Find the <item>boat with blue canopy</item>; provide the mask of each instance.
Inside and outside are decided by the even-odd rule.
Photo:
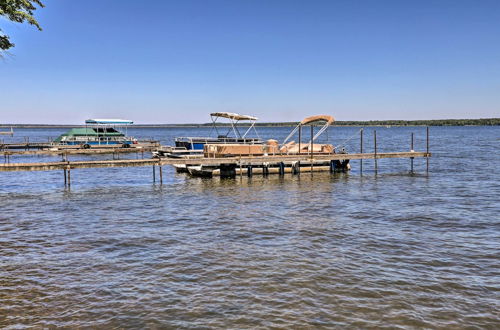
[[[73,128],[60,136],[54,140],[54,143],[60,145],[67,145],[80,146],[86,149],[96,146],[103,146],[122,147],[127,148],[134,144],[138,143],[137,139],[126,135],[128,126],[133,124],[133,121],[120,119],[87,119],[85,122],[85,127]],[[125,133],[121,132],[118,128],[125,128]]]

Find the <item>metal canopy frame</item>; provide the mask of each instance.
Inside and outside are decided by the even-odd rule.
[[[302,126],[310,125],[312,129],[312,127],[318,124],[323,124],[319,131],[314,135],[308,143],[309,144],[313,143],[335,120],[332,116],[326,115],[319,115],[315,116],[308,117],[302,120],[291,132],[285,139],[282,144],[283,145],[287,143],[295,134],[299,129],[299,145],[301,145],[301,132]]]
[[[104,134],[108,133],[107,132],[107,128],[125,127],[125,137],[128,138],[128,126],[133,124],[133,121],[129,120],[119,119],[86,119],[85,122],[86,136],[88,140],[88,127],[97,127],[95,128],[104,127]],[[97,130],[97,135],[98,143],[100,146],[101,142],[99,136],[99,130]]]
[[[219,137],[219,131],[217,127],[216,123],[219,118],[224,118],[229,119],[230,125],[231,125],[225,135],[227,137],[232,130],[236,138],[245,139],[249,132],[253,129],[258,139],[261,139],[255,127],[256,122],[258,118],[253,116],[236,114],[237,113],[221,112],[216,112],[210,114],[213,125],[213,129],[215,129]],[[249,127],[242,135],[237,126],[240,121],[250,121],[251,123]]]

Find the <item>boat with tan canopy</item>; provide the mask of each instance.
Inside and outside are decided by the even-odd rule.
[[[318,139],[335,121],[334,117],[327,115],[314,115],[306,118],[299,122],[281,144],[276,140],[271,139],[262,144],[243,144],[239,143],[217,144],[212,144],[208,143],[204,145],[204,158],[260,156],[284,155],[305,154],[328,154],[335,153],[335,149],[332,144],[324,143],[315,143]],[[193,175],[200,176],[211,176],[214,170],[219,170],[217,166],[203,165],[187,166],[188,171]],[[308,142],[302,142],[303,138],[303,127],[310,127],[311,134]],[[285,164],[282,166],[293,166],[298,167],[303,166],[299,163],[295,164]],[[320,162],[314,162],[319,166],[329,166],[327,161],[324,165]],[[298,142],[290,140],[298,133]],[[348,164],[340,163],[338,167],[347,168]],[[319,130],[314,134],[314,127],[320,126]]]
[[[284,153],[291,154],[310,153],[312,148],[313,153],[330,153],[334,151],[333,145],[329,144],[320,144],[314,143],[333,123],[335,121],[334,117],[327,115],[314,115],[316,116],[311,116],[304,119],[294,128],[284,140],[281,146],[280,151]],[[311,136],[309,141],[305,143],[302,143],[302,132],[304,126],[311,126]],[[314,126],[317,126],[322,124],[322,126],[317,133],[313,135]],[[290,141],[293,136],[298,132],[298,143],[294,141]]]

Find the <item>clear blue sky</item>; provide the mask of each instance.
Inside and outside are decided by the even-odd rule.
[[[330,114],[341,120],[465,118],[500,117],[500,1],[467,0],[405,1],[368,0],[364,1],[289,1],[266,0],[197,1],[63,0],[45,0],[46,8],[37,10],[36,15],[44,31],[0,19],[0,26],[17,45],[5,59],[0,61],[0,123],[82,123],[85,118],[114,117],[131,119],[138,123],[167,123],[208,122],[210,111],[229,111],[256,115],[263,121],[299,120],[308,115],[323,113]]]

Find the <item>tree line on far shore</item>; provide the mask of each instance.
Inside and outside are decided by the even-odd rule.
[[[484,118],[482,119],[450,119],[428,120],[393,120],[359,121],[335,121],[333,125],[340,126],[493,126],[500,125],[500,118]],[[290,126],[296,126],[300,122],[262,122],[254,124],[257,126],[271,126],[275,127]],[[170,126],[213,126],[213,123],[207,123],[203,124],[189,124],[167,125]],[[225,123],[216,123],[217,126],[229,126]],[[249,126],[249,123],[238,123],[242,126]]]
[[[485,118],[483,119],[453,119],[431,120],[413,120],[409,121],[405,120],[392,120],[370,121],[335,121],[334,126],[496,126],[500,125],[500,118]],[[213,123],[195,124],[142,124],[132,125],[135,127],[208,127],[213,126]],[[42,128],[57,127],[70,127],[85,126],[83,125],[67,125],[39,124],[1,124],[0,127],[17,127],[34,128],[38,127]],[[298,122],[275,122],[263,123],[256,123],[256,126],[277,127],[288,127],[298,125]],[[240,126],[249,126],[249,122],[242,122],[237,124]],[[230,126],[226,123],[216,123],[217,126]]]

